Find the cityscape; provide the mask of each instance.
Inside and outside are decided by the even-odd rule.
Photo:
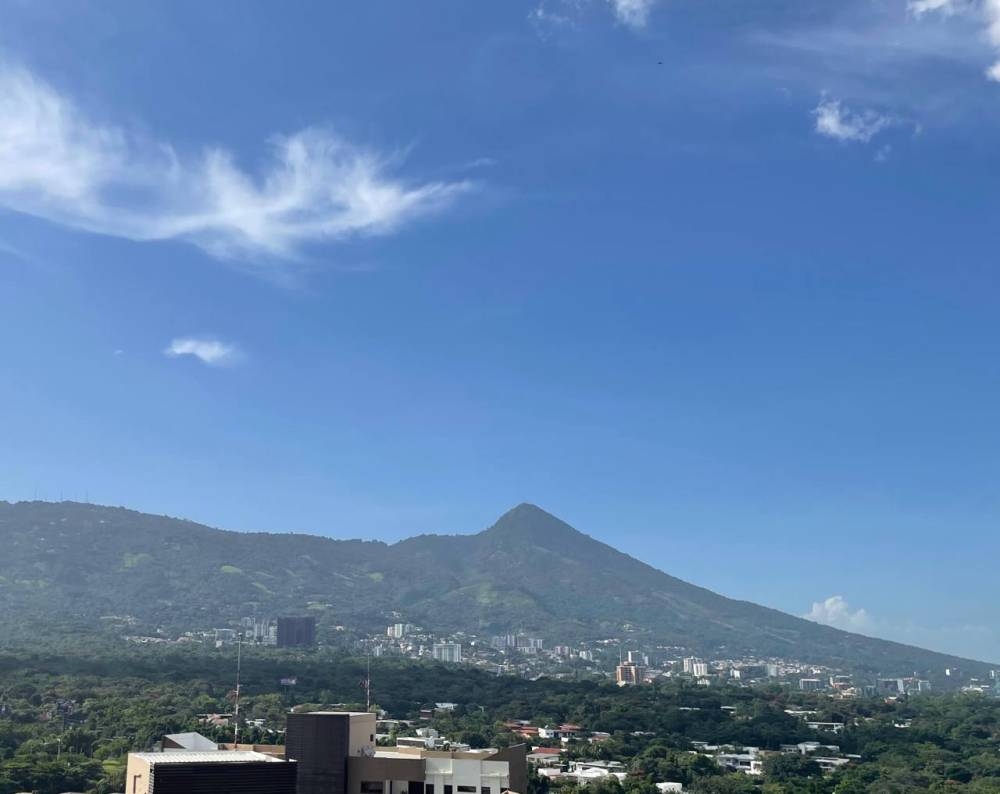
[[[0,0],[0,794],[1000,794],[1000,497],[1000,0]]]
[[[888,697],[930,694],[935,688],[930,680],[916,676],[857,675],[836,667],[790,659],[746,657],[705,659],[689,654],[689,649],[677,646],[657,646],[648,650],[631,650],[636,641],[611,638],[571,646],[555,644],[548,648],[545,638],[516,633],[483,637],[463,633],[438,635],[411,623],[388,624],[384,633],[357,639],[358,632],[336,625],[331,647],[345,648],[374,659],[394,658],[464,665],[493,674],[535,679],[576,680],[585,677],[610,680],[619,686],[637,686],[678,679],[706,687],[772,684],[842,698]],[[271,620],[248,617],[241,620],[238,627],[189,632],[170,638],[163,636],[125,636],[126,641],[137,644],[207,644],[219,648],[244,643],[263,647],[315,648],[317,623],[313,617],[288,617]],[[955,667],[936,671],[946,689],[1000,696],[1000,670],[989,670],[985,678],[967,675]],[[338,641],[337,634],[347,635]]]

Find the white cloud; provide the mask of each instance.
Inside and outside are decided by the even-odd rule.
[[[870,110],[853,111],[843,105],[839,100],[824,98],[813,111],[815,118],[815,130],[818,134],[841,141],[867,142],[880,132],[893,123],[893,119]]]
[[[924,625],[898,618],[889,620],[877,618],[862,608],[853,609],[843,596],[835,595],[813,604],[810,611],[801,617],[815,622],[844,630],[973,659],[1000,660],[1000,635],[994,627],[975,623],[956,624],[952,622],[942,625]]]
[[[306,244],[339,241],[353,236],[385,234],[405,223],[445,208],[473,186],[465,181],[410,184],[390,174],[396,159],[352,144],[325,128],[311,128],[271,138],[269,160],[256,176],[240,168],[231,152],[212,147],[193,157],[180,157],[169,144],[145,140],[120,128],[91,121],[71,101],[24,69],[0,69],[0,206],[75,228],[135,240],[186,240],[219,257],[295,259]]]
[[[998,58],[985,72],[988,78],[995,81],[1000,81],[1000,0],[909,0],[908,8],[916,17],[920,18],[934,13],[946,16],[959,15],[976,19],[983,27],[984,36],[996,52]]]
[[[530,11],[527,17],[537,33],[543,40],[549,38],[553,33],[575,27],[574,19],[567,14],[550,9],[543,1],[540,5]]]
[[[856,632],[862,632],[871,631],[874,627],[873,621],[864,609],[851,610],[847,601],[841,595],[834,595],[822,601],[813,603],[810,612],[802,617],[815,622],[841,629]]]
[[[235,364],[241,359],[242,355],[239,349],[234,345],[213,338],[185,337],[180,337],[172,340],[164,351],[164,355],[173,358],[185,356],[192,356],[209,366],[223,366]]]
[[[612,6],[616,16],[621,23],[636,29],[646,27],[651,11],[657,0],[608,0]]]
[[[910,0],[907,4],[908,9],[917,17],[923,16],[924,14],[937,12],[950,15],[958,12],[959,3],[955,0]]]

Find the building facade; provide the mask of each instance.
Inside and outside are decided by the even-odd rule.
[[[287,721],[285,757],[298,762],[298,794],[502,794],[508,790],[524,794],[527,784],[526,745],[500,750],[432,750],[417,746],[377,749],[375,743],[375,715],[367,713],[316,712],[305,714],[290,714]]]
[[[296,794],[297,765],[262,753],[243,751],[182,751],[151,753],[133,753],[129,755],[126,772],[126,794]]]
[[[316,632],[316,619],[312,617],[283,617],[277,619],[277,626],[276,643],[278,647],[296,647],[311,646],[315,644]]]
[[[433,645],[432,652],[433,658],[438,661],[453,663],[460,663],[462,660],[462,645],[455,643],[438,643]]]

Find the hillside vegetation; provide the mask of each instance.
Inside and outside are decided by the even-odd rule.
[[[393,544],[298,535],[220,531],[191,522],[91,504],[32,502],[0,505],[0,620],[12,634],[30,629],[114,626],[121,617],[134,619],[136,630],[207,628],[250,614],[316,614],[322,632],[337,624],[375,631],[398,616],[436,632],[460,630],[480,634],[523,629],[558,643],[623,635],[626,629],[649,644],[682,645],[704,654],[780,656],[897,674],[939,671],[948,666],[984,673],[987,665],[836,630],[751,603],[729,599],[655,569],[581,533],[535,506],[519,505],[479,534],[447,537],[424,535]]]

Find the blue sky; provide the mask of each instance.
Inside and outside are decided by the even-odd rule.
[[[474,532],[520,501],[536,502],[581,529],[669,572],[724,593],[863,632],[1000,661],[994,615],[1000,508],[1000,291],[996,279],[1000,98],[1000,5],[996,0],[763,0],[751,4],[677,0],[572,0],[330,4],[65,2],[56,5],[6,0],[0,49],[0,499],[86,498],[228,527],[395,539],[419,532]]]

